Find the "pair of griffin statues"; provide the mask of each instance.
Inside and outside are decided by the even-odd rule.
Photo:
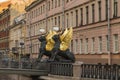
[[[66,29],[62,32],[61,33],[59,32],[54,31],[50,31],[45,35],[41,35],[39,38],[39,40],[41,43],[39,51],[38,61],[39,60],[40,62],[43,56],[44,55],[48,56],[49,60],[48,58],[48,61],[64,61],[71,62],[75,62],[75,58],[73,53],[71,51],[70,53],[69,47],[72,37],[73,31],[72,27],[68,29]]]

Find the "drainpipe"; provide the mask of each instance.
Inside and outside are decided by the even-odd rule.
[[[62,25],[61,29],[63,32],[65,25],[65,0],[62,0]]]
[[[111,56],[112,58],[111,51],[111,34],[110,21],[110,0],[108,0],[108,10],[107,8],[108,12],[108,46],[109,50],[108,55],[108,64],[112,64],[112,60]]]
[[[48,4],[47,0],[46,1],[46,10],[45,8],[46,12],[46,18],[45,16],[46,22],[46,30],[45,28],[46,32],[49,30],[47,24],[48,26],[47,16],[48,18]]]

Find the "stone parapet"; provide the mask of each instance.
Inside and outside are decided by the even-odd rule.
[[[82,69],[81,71],[81,66],[83,63],[84,62],[76,61],[73,65],[73,76],[74,80],[80,80],[81,78],[81,73]]]

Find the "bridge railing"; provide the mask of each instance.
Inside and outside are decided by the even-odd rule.
[[[27,69],[31,69],[31,65],[30,61],[20,61],[22,62],[16,61],[11,61],[13,60],[9,61],[10,60],[4,61],[4,60],[0,62],[1,65],[0,68],[16,68]]]
[[[115,64],[113,65],[109,65],[107,64],[103,65],[99,63],[100,64],[82,64],[81,67],[82,69],[81,74],[81,78],[88,78],[92,79],[90,78],[95,79],[101,79],[104,80],[102,79],[113,80],[120,80],[120,65]]]
[[[67,76],[73,76],[73,67],[72,63],[67,63],[57,62],[54,62],[50,63],[50,74],[54,75]]]

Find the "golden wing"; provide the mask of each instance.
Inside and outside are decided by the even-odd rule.
[[[58,34],[54,31],[50,31],[48,35],[46,37],[47,42],[46,46],[46,50],[49,51],[51,51],[53,48],[55,43],[53,39],[51,38],[56,34]]]
[[[60,50],[63,51],[67,50],[72,39],[72,37],[73,31],[72,26],[66,33],[63,38],[61,38]],[[64,33],[63,32],[63,34],[64,34]]]
[[[67,27],[64,32],[60,37],[61,42],[62,41],[68,32],[68,31]]]

